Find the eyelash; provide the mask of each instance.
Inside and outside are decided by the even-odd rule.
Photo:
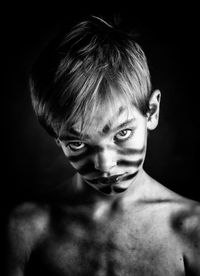
[[[133,136],[134,132],[134,130],[132,129],[124,129],[120,131],[114,136],[114,141],[119,142],[117,143],[122,143],[128,140]],[[79,151],[86,147],[86,144],[82,143],[84,142],[76,141],[72,141],[74,142],[70,142],[65,146],[68,147],[69,147],[71,151]],[[117,135],[118,135],[123,132],[125,131],[129,131],[129,133],[128,137],[125,137],[125,139],[122,135],[123,138],[122,139],[118,138],[117,139]],[[79,148],[73,148],[74,144],[77,144],[75,143],[82,144],[83,144],[83,146]]]

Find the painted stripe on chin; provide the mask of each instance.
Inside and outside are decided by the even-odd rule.
[[[113,191],[117,193],[121,193],[127,190],[128,188],[129,187],[124,188],[120,187],[115,187],[114,185],[113,190]]]
[[[121,181],[125,181],[130,180],[135,177],[138,173],[138,171],[134,172],[136,173],[126,175],[123,177]],[[92,180],[87,179],[88,182],[94,185],[95,184],[97,184],[98,186],[99,182],[97,177],[96,179],[92,179]],[[109,185],[107,186],[111,186],[113,185]]]
[[[99,188],[99,192],[100,191],[106,194],[111,194],[112,190],[111,186],[105,186],[107,187],[103,187]]]
[[[109,185],[105,187],[101,187],[97,188],[100,189],[98,190],[106,194],[111,194],[113,190],[116,193],[120,193],[124,192],[129,188],[127,187],[121,187]],[[136,171],[136,172],[130,175],[129,175],[122,180],[129,180],[135,177],[138,173],[138,171]]]

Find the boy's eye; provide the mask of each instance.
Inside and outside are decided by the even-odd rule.
[[[85,144],[81,142],[70,142],[68,145],[70,149],[74,151],[79,150],[85,147]]]
[[[132,134],[132,130],[130,129],[125,129],[123,130],[122,130],[115,135],[115,139],[119,140],[117,141],[122,141],[128,139]]]

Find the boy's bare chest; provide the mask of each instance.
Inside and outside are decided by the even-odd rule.
[[[43,248],[38,255],[40,260],[40,266],[48,269],[48,275],[71,275],[76,276],[81,275],[105,276],[142,275],[182,275],[178,273],[178,253],[174,247],[173,251],[168,245],[168,241],[158,237],[159,232],[156,228],[147,224],[133,223],[130,218],[111,220],[104,220],[99,222],[95,222],[85,217],[73,217],[67,224],[59,222],[52,226],[52,231]]]

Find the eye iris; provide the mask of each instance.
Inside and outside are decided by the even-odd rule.
[[[123,129],[125,130],[121,130],[116,136],[116,138],[118,141],[123,140],[124,140],[130,136],[131,131],[127,129]]]
[[[84,143],[80,142],[71,142],[69,145],[70,148],[73,149],[80,149],[84,147]]]
[[[74,145],[75,147],[79,147],[83,144],[79,142],[75,142],[71,144]]]
[[[119,133],[121,137],[122,136],[126,136],[126,135],[128,131],[127,130],[123,130]]]

